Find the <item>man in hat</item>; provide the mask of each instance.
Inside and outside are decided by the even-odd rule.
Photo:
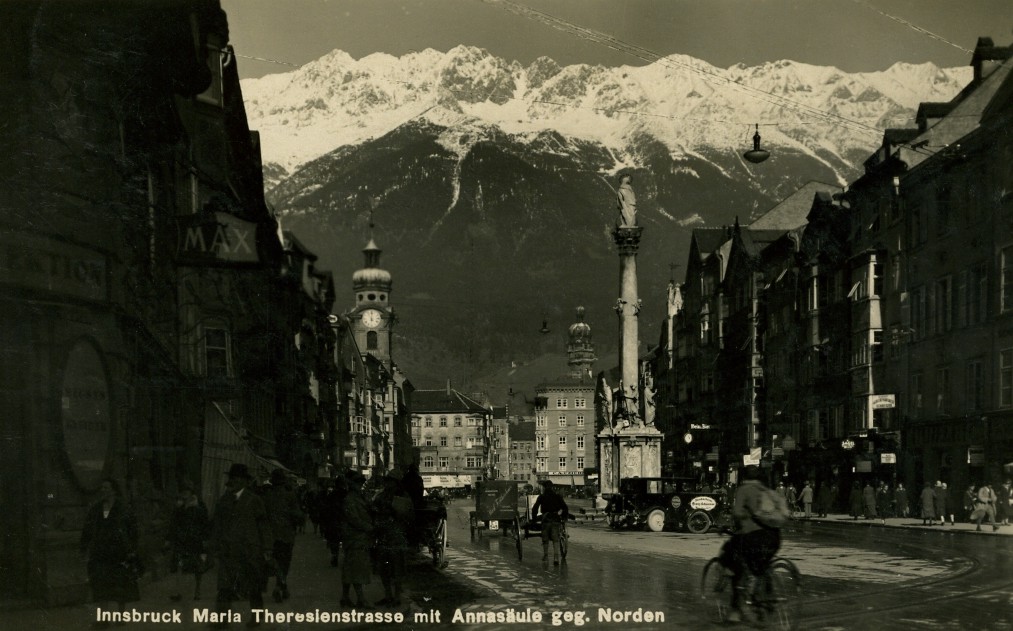
[[[348,491],[345,497],[343,515],[342,544],[344,551],[344,562],[342,566],[342,596],[339,604],[346,607],[356,606],[360,608],[370,605],[365,601],[363,587],[371,582],[372,568],[370,553],[374,540],[374,525],[369,506],[362,489],[366,479],[360,471],[349,470],[345,477],[348,483]],[[353,587],[358,601],[354,604],[350,598],[350,591]]]
[[[262,592],[266,583],[266,567],[272,557],[273,539],[272,529],[263,500],[249,488],[252,478],[246,464],[236,463],[229,468],[225,494],[216,503],[211,532],[211,548],[218,557],[218,577],[216,606],[223,619],[233,600],[248,598],[251,609],[248,626],[256,625],[252,609],[263,609]],[[227,626],[226,622],[217,622],[215,626]]]
[[[284,471],[275,468],[270,475],[270,485],[265,489],[264,500],[273,535],[273,557],[275,562],[276,582],[273,597],[276,602],[281,602],[289,597],[287,577],[291,564],[297,525],[303,521],[302,512],[295,494],[289,487]]]
[[[562,497],[557,494],[551,481],[546,480],[541,483],[543,487],[543,491],[536,500],[532,508],[532,518],[536,519],[540,510],[542,514],[542,525],[541,536],[543,548],[543,561],[548,561],[548,548],[551,540],[553,547],[553,565],[559,565],[559,539],[561,531],[560,523],[567,518],[568,508]]]

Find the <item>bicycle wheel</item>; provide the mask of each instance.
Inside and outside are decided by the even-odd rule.
[[[731,577],[724,566],[720,562],[718,558],[712,558],[704,567],[701,580],[701,596],[706,604],[709,620],[713,622],[725,622],[731,607],[732,587]]]
[[[765,596],[760,595],[758,599],[765,604],[765,609],[772,617],[771,621],[777,629],[784,631],[792,631],[798,628],[802,607],[802,591],[800,574],[792,562],[786,559],[775,559],[771,564],[766,573],[766,577],[769,582],[770,593]]]
[[[568,536],[566,526],[565,524],[561,524],[559,532],[559,544],[560,550],[561,560],[565,560],[567,556],[568,546]]]

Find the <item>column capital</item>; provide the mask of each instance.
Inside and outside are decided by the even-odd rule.
[[[613,238],[619,250],[620,254],[635,254],[639,248],[639,244],[643,228],[639,226],[630,227],[622,226],[616,226],[612,233]]]

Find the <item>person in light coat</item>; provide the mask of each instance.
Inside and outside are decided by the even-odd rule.
[[[813,489],[808,481],[807,481],[800,493],[800,498],[804,508],[804,515],[807,520],[812,517]]]

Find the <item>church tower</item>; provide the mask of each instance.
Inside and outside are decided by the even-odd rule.
[[[568,334],[569,338],[567,346],[568,366],[569,364],[571,376],[589,379],[592,377],[591,367],[597,359],[591,337],[591,327],[583,321],[585,311],[583,305],[576,308],[576,322],[569,327]]]
[[[391,331],[394,319],[393,311],[390,306],[390,292],[392,287],[391,274],[380,267],[380,256],[382,251],[373,240],[371,223],[371,238],[363,250],[364,258],[364,266],[353,274],[352,281],[355,298],[355,306],[349,314],[353,333],[360,351],[371,354],[382,362],[387,368],[391,368]]]

